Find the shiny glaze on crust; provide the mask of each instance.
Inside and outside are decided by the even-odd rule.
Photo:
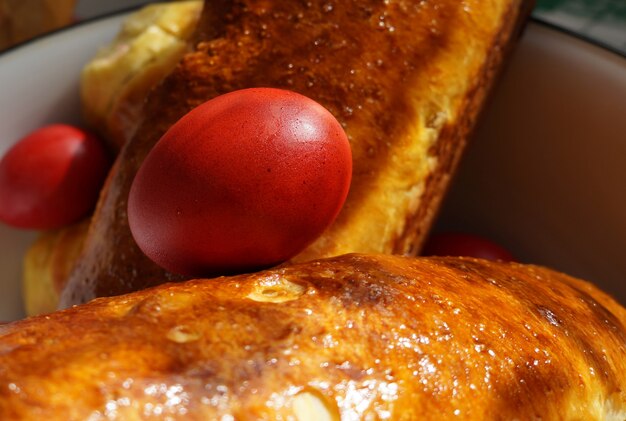
[[[626,413],[626,310],[590,284],[541,267],[489,262],[466,258],[411,258],[377,255],[348,255],[248,275],[171,284],[119,297],[99,299],[82,306],[0,327],[0,419],[11,419],[36,415],[42,419],[99,418],[159,415],[173,419],[218,419],[224,415],[240,419],[287,419],[294,414],[294,401],[304,392],[322,402],[330,419],[536,419],[602,419]]]
[[[264,86],[287,88],[311,97],[329,109],[343,125],[351,142],[354,162],[351,192],[343,211],[329,232],[301,256],[301,260],[335,254],[342,250],[336,243],[350,244],[353,238],[360,243],[347,251],[415,252],[432,219],[441,195],[493,77],[491,73],[501,62],[501,50],[507,47],[516,22],[520,21],[528,2],[485,3],[477,0],[453,1],[364,0],[339,2],[327,1],[223,1],[206,3],[200,26],[196,50],[186,55],[179,66],[151,95],[145,109],[145,120],[134,137],[124,149],[104,191],[86,243],[86,249],[61,298],[61,308],[96,297],[120,294],[181,277],[166,273],[151,262],[139,251],[129,233],[126,213],[127,195],[135,173],[150,148],[171,125],[192,108],[220,94],[242,88]],[[418,118],[414,101],[423,97],[429,115],[422,117],[430,130],[442,130],[446,152],[429,156],[421,155],[407,171],[428,179],[402,187],[397,197],[412,197],[401,206],[391,203],[373,211],[361,212],[363,204],[387,193],[386,184],[407,183],[407,173],[380,180],[383,169],[396,166],[406,158],[401,152],[415,141],[409,134]],[[438,99],[429,97],[430,93],[456,78],[470,85],[448,98],[459,110],[468,112],[463,118],[451,115],[448,123],[438,120]],[[458,77],[458,66],[447,61],[454,53],[461,54],[470,47],[467,33],[479,48],[472,60],[471,73]],[[341,228],[354,222],[359,211],[361,225],[348,229]],[[397,208],[398,215],[389,217],[381,211]],[[428,166],[441,158],[437,172]],[[397,225],[384,226],[392,219]],[[420,203],[421,188],[426,192]],[[376,244],[374,251],[366,248]]]

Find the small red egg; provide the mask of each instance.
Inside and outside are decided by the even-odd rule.
[[[486,238],[473,234],[452,232],[432,234],[425,244],[422,255],[427,256],[461,256],[481,258],[489,260],[514,261],[514,257],[507,249]]]
[[[38,129],[17,142],[5,155],[0,162],[0,220],[15,227],[30,229],[51,229],[70,224],[87,215],[94,207],[110,165],[110,161],[104,148],[96,137],[79,128],[62,124],[55,124]]]

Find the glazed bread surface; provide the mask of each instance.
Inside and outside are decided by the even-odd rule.
[[[196,47],[151,94],[143,110],[143,123],[122,151],[102,195],[85,243],[85,249],[61,297],[61,307],[88,301],[94,297],[114,295],[144,288],[167,280],[178,280],[182,277],[165,272],[146,258],[133,241],[128,225],[126,211],[129,188],[143,159],[162,134],[184,114],[207,100],[226,92],[249,87],[277,87],[296,91],[314,99],[330,110],[346,130],[353,153],[353,174],[350,194],[342,211],[332,227],[293,260],[300,261],[352,252],[415,254],[421,246],[478,113],[531,4],[523,0],[481,1],[403,1],[387,2],[370,0],[289,2],[249,0],[237,2],[222,0],[206,2],[193,41]]]
[[[168,284],[123,296],[97,299],[85,305],[0,326],[0,419],[186,419],[244,419],[343,420],[371,419],[562,420],[625,420],[626,413],[626,310],[592,285],[542,267],[490,262],[467,258],[421,258],[354,254],[278,268],[248,275]]]

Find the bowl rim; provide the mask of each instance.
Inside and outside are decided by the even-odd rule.
[[[147,5],[136,5],[106,13],[74,22],[62,27],[45,32],[11,46],[0,51],[0,59],[5,56],[14,51],[35,43],[43,39],[84,26],[103,20],[121,15],[127,14],[140,9]],[[158,1],[153,4],[161,3],[164,1]]]
[[[578,32],[574,30],[552,22],[544,18],[536,16],[532,16],[529,21],[570,36],[570,37],[578,39],[612,53],[626,59],[626,50],[622,50],[606,42]]]

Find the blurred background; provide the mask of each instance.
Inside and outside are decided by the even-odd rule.
[[[42,32],[47,32],[71,23],[104,15],[154,2],[149,0],[0,0],[0,49],[19,43]],[[559,27],[594,41],[626,55],[626,0],[538,0],[533,16],[537,19]],[[35,12],[41,10],[40,14]]]
[[[534,12],[534,18],[553,24],[601,43],[613,49],[626,53],[626,0],[537,0],[537,5]]]

